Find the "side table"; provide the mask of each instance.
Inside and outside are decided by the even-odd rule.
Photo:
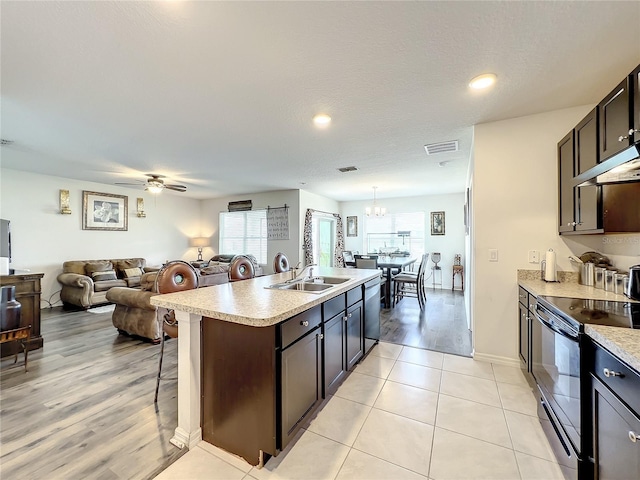
[[[459,274],[461,278],[461,290],[464,291],[464,275],[463,266],[461,265],[453,265],[452,280],[452,292],[454,289],[455,281],[455,277],[458,273]]]
[[[41,311],[40,307],[41,289],[41,280],[44,274],[40,273],[33,274],[5,275],[0,276],[0,286],[6,286],[11,285],[15,286],[15,298],[21,305],[21,315],[20,328],[31,326],[30,331],[30,338],[26,340],[29,350],[35,350],[43,347],[43,339],[41,335]],[[4,357],[16,354],[21,348],[20,342],[12,342],[14,341],[0,344],[0,356]]]

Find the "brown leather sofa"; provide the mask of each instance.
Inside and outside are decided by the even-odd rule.
[[[86,309],[96,305],[108,303],[106,296],[108,290],[114,287],[127,287],[140,289],[142,274],[157,271],[160,267],[147,267],[145,258],[128,258],[126,259],[91,260],[81,260],[67,261],[63,263],[63,272],[57,276],[57,280],[62,286],[60,297],[65,307],[78,307]]]

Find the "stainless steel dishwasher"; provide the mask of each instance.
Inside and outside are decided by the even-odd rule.
[[[364,352],[365,354],[380,340],[380,278],[378,277],[363,284],[364,292]]]

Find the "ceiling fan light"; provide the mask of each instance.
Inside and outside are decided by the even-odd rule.
[[[146,189],[148,191],[153,194],[157,194],[163,191],[163,187],[158,185],[149,184]]]

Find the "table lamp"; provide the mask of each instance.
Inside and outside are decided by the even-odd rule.
[[[201,261],[203,260],[202,256],[202,252],[203,248],[209,246],[210,242],[209,244],[210,239],[207,237],[195,237],[190,239],[190,246],[193,247],[197,247],[198,249],[198,256],[197,261]]]

